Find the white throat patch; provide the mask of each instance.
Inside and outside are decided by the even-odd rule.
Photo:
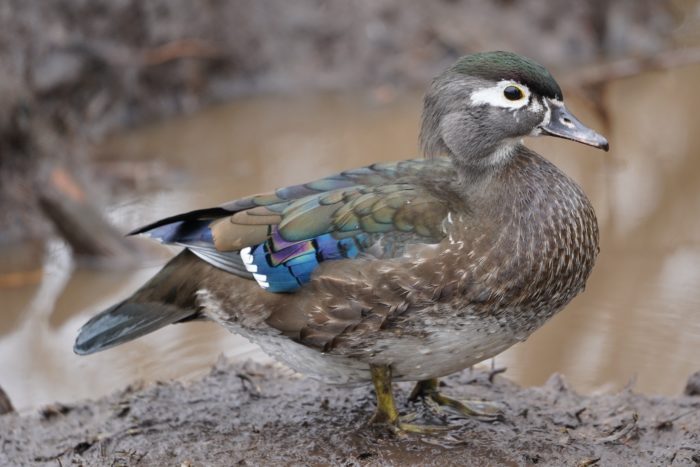
[[[529,102],[530,91],[525,85],[508,80],[502,80],[494,86],[480,89],[472,93],[471,98],[472,104],[477,105],[483,104],[515,110],[519,109],[525,106]],[[514,86],[520,89],[524,96],[517,100],[510,100],[505,97],[504,93],[504,89],[510,86]]]

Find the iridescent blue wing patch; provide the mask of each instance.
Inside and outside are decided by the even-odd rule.
[[[328,260],[351,259],[357,257],[368,245],[368,234],[360,234],[354,237],[339,239],[334,238],[331,233],[324,234],[310,240],[291,242],[284,240],[281,236],[277,226],[271,226],[270,238],[265,242],[255,246],[244,248],[239,252],[244,265],[261,287],[271,292],[294,292],[311,279],[311,275],[321,262]]]

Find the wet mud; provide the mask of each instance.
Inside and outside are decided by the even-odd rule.
[[[504,420],[492,423],[460,419],[428,409],[422,402],[408,403],[405,398],[411,386],[401,385],[396,390],[402,412],[417,412],[421,420],[432,424],[451,423],[452,430],[434,435],[399,435],[385,428],[366,425],[374,407],[374,395],[369,385],[351,388],[330,386],[301,377],[277,366],[254,364],[233,364],[221,358],[206,377],[189,383],[173,382],[129,387],[102,399],[67,405],[55,404],[36,411],[0,416],[1,447],[0,464],[7,465],[400,465],[409,464],[434,466],[457,465],[655,465],[678,466],[697,465],[700,461],[700,397],[684,395],[672,398],[639,395],[629,388],[611,395],[581,396],[569,387],[563,377],[555,374],[544,386],[523,389],[502,376],[482,370],[469,370],[445,379],[442,391],[461,398],[495,401],[504,407]]]

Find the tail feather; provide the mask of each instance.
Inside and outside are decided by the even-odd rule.
[[[73,348],[74,352],[79,355],[88,355],[130,341],[188,317],[193,314],[192,310],[177,308],[179,307],[153,303],[136,303],[125,301],[111,307],[89,320],[81,329]]]
[[[135,339],[170,324],[196,317],[198,312],[195,299],[199,284],[209,266],[186,249],[174,258],[150,280],[129,298],[111,307],[92,318],[82,327],[74,345],[74,353],[81,355],[91,354]]]

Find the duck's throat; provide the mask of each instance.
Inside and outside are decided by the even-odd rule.
[[[522,145],[522,139],[508,139],[500,142],[488,148],[482,148],[478,153],[466,151],[456,154],[451,151],[450,155],[457,170],[459,183],[467,187],[476,187],[481,186],[486,183],[505,169],[513,159]]]

